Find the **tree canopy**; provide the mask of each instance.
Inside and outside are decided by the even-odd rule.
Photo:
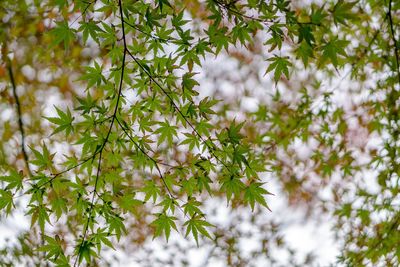
[[[305,217],[332,216],[334,233],[341,252],[332,266],[400,266],[400,137],[400,2],[389,0],[332,0],[328,1],[240,0],[2,0],[0,4],[0,136],[0,213],[2,222],[19,213],[30,223],[30,229],[19,234],[19,238],[0,247],[0,266],[13,266],[17,263],[27,266],[103,266],[114,263],[108,255],[141,247],[147,242],[169,241],[166,246],[177,249],[166,259],[157,259],[160,265],[183,266],[189,263],[181,257],[188,248],[211,247],[209,258],[217,256],[227,266],[298,266],[316,266],[318,259],[310,255],[301,262],[292,257],[295,253],[283,237],[285,227],[276,220],[269,204],[275,199],[284,199],[287,206],[302,208]],[[239,243],[247,234],[240,226],[244,219],[252,226],[259,246],[248,255],[242,252]],[[233,218],[226,226],[219,225],[214,215],[218,208],[210,208],[210,201],[228,206]],[[177,234],[190,241],[188,247],[179,247],[171,237]],[[285,263],[273,252],[278,249],[290,251]],[[145,258],[138,261],[145,266],[157,266],[155,258]]]

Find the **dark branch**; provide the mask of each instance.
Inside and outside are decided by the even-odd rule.
[[[122,5],[122,1],[118,0],[119,11],[120,15],[122,31],[122,38],[124,50],[123,51],[123,56],[121,64],[121,73],[118,90],[117,98],[109,129],[105,138],[102,145],[99,150],[99,157],[96,176],[94,186],[91,203],[88,214],[87,221],[84,228],[82,240],[79,246],[77,255],[74,264],[75,267],[78,262],[79,254],[86,239],[87,234],[94,207],[95,197],[98,193],[97,190],[97,186],[101,171],[101,167],[103,151],[105,147],[108,142],[116,117],[122,92],[124,74],[125,70],[125,62],[126,58],[127,46],[126,40],[123,14]]]
[[[398,131],[398,127],[394,127],[394,125],[398,124],[399,118],[397,110],[397,106],[396,102],[399,98],[399,94],[396,88],[395,83],[392,84],[391,90],[387,98],[388,111],[388,122],[389,130],[392,136],[393,141],[396,142],[399,138],[400,132]],[[396,36],[396,32],[394,28],[394,24],[392,16],[392,0],[390,0],[389,3],[387,16],[389,20],[390,35],[393,43],[393,51],[395,58],[396,65],[395,66],[396,70],[392,70],[397,74],[397,82],[400,89],[400,71],[399,54],[399,50],[397,41]],[[389,146],[389,155],[392,166],[392,168],[390,171],[390,177],[397,171],[399,165],[397,161],[398,155],[398,151],[395,146],[393,147]],[[396,180],[399,181],[399,178]]]
[[[133,138],[127,131],[120,121],[119,121],[117,117],[117,123],[118,123],[125,134],[129,139],[147,158],[153,162],[156,169],[169,195],[172,199],[176,199],[176,198],[171,191],[168,186],[162,173],[160,168],[159,167],[159,162],[158,162],[145,151]]]
[[[161,38],[152,34],[141,29],[137,26],[130,23],[126,21],[123,22],[132,28],[151,38],[154,40],[158,40],[157,41],[166,43],[172,41],[179,41],[178,39],[171,37],[168,39]]]
[[[232,9],[232,4],[225,3],[217,0],[213,0],[214,3],[219,7],[226,10],[226,11],[231,13],[243,19],[243,18],[256,21],[263,23],[267,23],[274,22],[271,20],[267,20],[251,16],[245,15],[233,8]]]
[[[400,64],[398,44],[397,42],[396,35],[394,28],[394,25],[392,17],[392,0],[389,1],[389,8],[387,16],[388,14],[390,28],[392,41],[393,41],[393,45],[396,62],[396,67],[398,79],[398,83],[400,87]]]
[[[13,93],[13,96],[15,100],[17,112],[19,130],[21,134],[21,149],[24,159],[25,163],[29,176],[33,176],[32,175],[29,164],[29,158],[25,148],[25,133],[22,118],[21,104],[17,93],[15,80],[14,77],[11,62],[12,61],[8,60],[8,70]]]
[[[208,144],[204,138],[202,136],[196,129],[193,124],[189,121],[177,105],[173,99],[163,87],[152,75],[128,49],[127,52],[130,56],[140,68],[141,69],[142,69],[152,82],[156,84],[167,98],[169,99],[173,107],[190,127],[193,131],[199,138],[202,142],[208,149],[211,155],[221,164],[228,169],[229,169],[227,165],[214,153],[214,147]]]
[[[75,20],[70,23],[69,27],[70,27],[74,24],[86,13],[90,6],[96,2],[98,0],[95,0],[91,2],[85,2],[87,5],[81,14],[81,15],[78,16]]]

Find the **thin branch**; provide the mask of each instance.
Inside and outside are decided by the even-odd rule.
[[[90,6],[96,2],[98,0],[95,0],[91,2],[86,2],[87,5],[83,11],[75,20],[70,23],[69,28],[74,24],[86,13]]]
[[[93,212],[95,197],[97,193],[97,186],[100,175],[101,170],[101,166],[103,151],[105,147],[108,142],[116,117],[122,92],[124,74],[125,70],[125,66],[127,47],[125,32],[122,4],[122,0],[118,0],[118,4],[122,28],[123,51],[123,56],[121,64],[121,74],[120,78],[117,98],[109,129],[101,147],[99,150],[99,157],[96,176],[95,181],[90,208],[88,214],[87,221],[84,228],[82,240],[79,246],[76,258],[74,263],[74,267],[78,264],[79,254],[86,239],[87,234],[91,217]]]
[[[179,198],[174,195],[168,186],[165,180],[165,178],[161,171],[161,170],[158,165],[163,165],[163,164],[159,162],[149,155],[133,138],[127,131],[118,118],[116,118],[117,122],[118,123],[125,134],[134,145],[148,158],[153,162],[162,181],[170,198],[174,200],[178,204],[177,206],[179,210],[183,213],[186,218],[190,219],[190,217],[186,214],[182,208],[177,202],[178,199],[179,201]],[[165,164],[164,165],[172,167],[171,168],[175,167],[168,164]]]
[[[120,121],[119,121],[117,117],[117,123],[118,123],[125,134],[130,140],[146,157],[153,162],[166,189],[170,197],[174,199],[177,199],[174,195],[169,188],[161,171],[161,170],[158,165],[160,164],[144,150],[133,138],[127,131]]]
[[[391,12],[392,10],[392,0],[390,0],[389,3],[389,8],[388,12],[389,22],[393,44],[394,51],[396,62],[396,66],[398,79],[399,87],[400,85],[400,65],[399,52],[397,40],[395,34],[394,25]]]
[[[181,115],[184,120],[190,127],[193,131],[207,147],[211,155],[221,164],[228,169],[229,169],[227,165],[214,153],[214,147],[208,144],[204,138],[202,136],[196,129],[193,124],[189,121],[177,105],[173,99],[163,87],[140,62],[128,49],[127,52],[130,56],[145,73],[149,78],[152,82],[156,84],[167,98],[170,100],[171,104],[176,111]]]
[[[398,94],[395,87],[395,83],[394,83],[388,96],[387,95],[388,121],[388,125],[394,141],[398,140],[399,136],[398,130],[393,127],[393,123],[395,124],[397,123],[392,121],[398,121],[398,116],[396,116],[396,102],[398,98]],[[393,52],[395,56],[396,67],[395,73],[397,73],[398,85],[400,87],[400,72],[399,53],[397,45],[396,32],[394,26],[392,15],[392,0],[390,0],[388,5],[388,9],[387,16],[389,19],[390,36],[393,43]],[[397,158],[397,151],[394,147],[394,153],[390,153],[390,159],[392,164],[391,175],[394,173],[397,168],[398,164],[396,160]]]
[[[132,23],[125,21],[124,22],[124,23],[136,30],[149,37],[156,41],[164,43],[175,44],[179,45],[182,44],[192,47],[196,46],[201,42],[204,40],[199,38],[197,42],[194,42],[190,43],[187,41],[183,41],[183,40],[172,37],[170,37],[167,39],[161,38],[151,33],[145,31],[141,29],[137,26],[132,24]]]
[[[25,163],[29,176],[32,176],[32,173],[30,169],[29,162],[29,158],[25,148],[25,133],[22,118],[21,104],[17,93],[15,80],[12,68],[11,62],[8,58],[8,70],[13,93],[13,96],[15,100],[17,112],[19,130],[21,134],[21,149],[24,159]]]
[[[388,11],[385,17],[384,22],[388,18],[389,26],[393,43],[396,62],[396,69],[398,81],[400,87],[400,75],[399,52],[397,46],[397,42],[394,29],[393,21],[391,13],[392,9],[392,0],[389,0]],[[365,257],[372,251],[376,250],[382,243],[382,238],[377,237],[373,245],[369,246],[366,250],[359,253],[354,260],[355,264],[360,264]],[[396,231],[399,225],[400,221],[400,212],[394,216],[389,228],[386,233],[386,237],[391,236],[392,232]],[[394,86],[392,91],[389,95],[389,101],[395,101],[395,99],[390,99],[394,96],[391,95],[395,92]],[[391,120],[389,116],[389,125],[391,124]],[[373,41],[376,38],[375,34]],[[376,31],[379,32],[380,30]]]
[[[362,264],[362,260],[365,259],[368,254],[373,251],[378,249],[379,245],[383,245],[382,244],[383,237],[382,239],[378,239],[374,240],[375,242],[364,251],[363,251],[358,254],[357,255],[353,262],[354,263],[355,263],[357,267],[361,262]],[[385,232],[386,236],[385,238],[389,237],[395,230],[396,232],[400,222],[400,213],[398,213],[393,219],[392,223],[391,221],[390,227],[386,233]]]
[[[38,189],[42,188],[44,186],[49,183],[50,183],[59,176],[72,170],[82,165],[91,160],[95,160],[94,159],[100,152],[100,150],[97,150],[97,151],[93,153],[93,155],[72,166],[64,170],[60,171],[56,173],[51,173],[51,177],[52,176],[49,180],[44,183],[40,185],[39,185]],[[98,123],[102,123],[108,120],[112,119],[113,116],[111,116],[107,118],[98,122]]]
[[[100,150],[97,150],[92,156],[87,158],[73,166],[70,167],[64,170],[57,173],[52,174],[53,177],[49,179],[49,180],[42,184],[38,187],[39,189],[47,184],[52,182],[54,180],[59,176],[72,170],[78,167],[91,160],[95,160],[94,159],[100,152]]]
[[[259,18],[255,17],[246,15],[236,10],[231,7],[231,4],[221,2],[217,0],[213,0],[214,3],[221,8],[222,8],[229,12],[234,14],[235,15],[246,19],[251,20],[257,21],[263,23],[269,23],[274,22],[270,20],[266,20]]]
[[[350,68],[342,77],[330,91],[329,89],[326,93],[330,94],[337,90],[341,85],[342,87],[342,83],[358,66],[363,61],[361,61],[367,54],[379,35],[386,20],[388,16],[386,15],[383,19],[379,27],[374,33],[374,34],[369,41],[367,47],[365,47],[361,54],[358,58],[358,60],[352,63]],[[312,103],[315,104],[315,103],[316,102]]]
[[[141,29],[137,26],[130,23],[125,20],[124,23],[131,27],[132,28],[153,39],[158,41],[166,43],[172,41],[179,41],[178,39],[171,37],[168,39],[161,38],[157,36],[155,36],[151,33],[149,33]]]
[[[269,29],[271,29],[270,23],[275,23],[276,22],[272,19],[265,19],[258,17],[250,16],[242,13],[234,8],[232,8],[232,4],[228,3],[224,3],[220,1],[216,0],[211,0],[221,9],[225,9],[228,13],[232,13],[235,17],[239,17],[242,21],[249,20],[256,21],[262,23]],[[300,26],[302,25],[323,26],[321,23],[315,23],[311,21],[307,22],[301,22],[296,20],[295,23]]]

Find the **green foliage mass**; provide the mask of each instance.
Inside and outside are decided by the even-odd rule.
[[[139,246],[149,237],[170,239],[173,231],[194,240],[198,247],[208,242],[215,245],[230,233],[222,231],[209,219],[205,204],[207,199],[222,200],[233,210],[247,209],[257,215],[267,212],[273,219],[274,213],[269,211],[269,199],[286,197],[289,204],[302,206],[310,213],[332,214],[336,220],[335,230],[343,250],[336,263],[348,266],[399,266],[400,254],[399,164],[400,102],[400,2],[391,0],[325,1],[251,0],[159,0],[155,1],[135,0],[2,0],[0,4],[0,96],[0,135],[0,200],[1,220],[21,211],[31,223],[31,230],[23,234],[16,245],[7,244],[0,254],[0,266],[11,266],[17,262],[27,266],[60,266],[100,266],[106,248],[120,250],[119,243],[132,233],[136,235],[130,242]],[[239,62],[234,74],[229,67],[218,79],[241,77],[244,68],[261,61],[249,74],[259,84],[268,81],[254,111],[243,110],[242,99],[252,95],[257,98],[257,89],[240,91],[245,83],[237,85],[232,93],[237,99],[225,98],[217,89],[205,95],[203,84],[208,62],[225,57]],[[220,251],[226,251],[226,266],[245,266],[239,252],[234,248],[236,240],[232,237]],[[305,144],[316,143],[305,161],[296,156],[295,146],[299,142]],[[273,195],[265,178],[266,174],[275,177],[283,193]],[[354,104],[348,108],[334,100],[334,95],[342,90]],[[368,188],[362,174],[373,170],[374,189]],[[328,187],[332,196],[329,200],[318,199],[319,193]],[[15,110],[15,116],[8,120],[3,109]],[[374,149],[365,145],[374,138],[380,142]],[[354,87],[347,90],[340,88],[344,79]],[[52,113],[44,110],[51,101],[56,102]]]

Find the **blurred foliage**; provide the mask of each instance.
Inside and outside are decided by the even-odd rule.
[[[295,252],[282,236],[285,230],[268,209],[271,198],[287,199],[288,207],[302,207],[308,217],[333,215],[336,220],[334,231],[342,252],[334,265],[355,266],[399,266],[400,252],[399,165],[400,101],[400,2],[390,0],[328,1],[246,0],[112,0],[2,0],[0,4],[0,136],[0,207],[2,220],[21,212],[31,223],[31,230],[21,234],[17,241],[5,244],[0,252],[0,266],[13,266],[18,263],[27,266],[106,266],[114,261],[102,256],[110,250],[122,251],[143,248],[148,239],[162,237],[168,240],[176,231],[194,241],[185,248],[171,240],[167,249],[175,249],[168,259],[160,259],[151,251],[146,252],[147,257],[138,260],[143,266],[188,265],[186,252],[193,247],[211,248],[207,260],[217,257],[228,266],[257,266],[260,262],[274,266],[311,266],[319,261],[310,253],[303,262],[296,261]],[[208,218],[212,213],[204,203],[211,198],[215,201],[226,200],[234,217],[228,225],[220,226]],[[260,246],[249,255],[244,254],[239,245],[243,238],[256,238]],[[284,263],[273,253],[278,248],[288,251],[288,262]],[[251,233],[239,228],[244,219],[253,226]],[[280,192],[272,192],[268,186],[270,180],[278,185]],[[260,220],[266,213],[270,220]]]

